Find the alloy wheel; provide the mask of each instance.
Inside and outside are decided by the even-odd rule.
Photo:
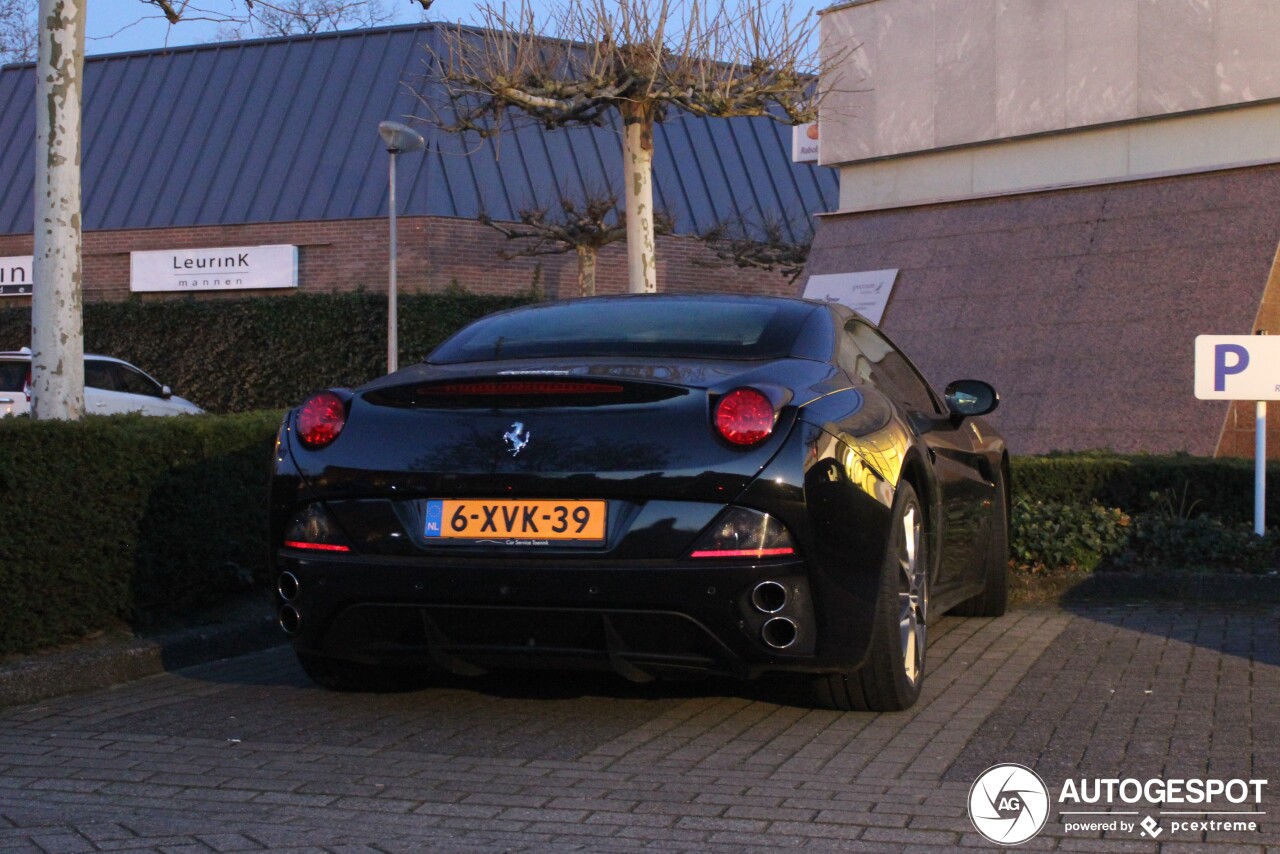
[[[928,584],[926,567],[921,552],[921,529],[919,508],[912,504],[906,508],[902,516],[898,559],[899,569],[899,623],[903,672],[908,682],[914,687],[922,677],[927,633]]]

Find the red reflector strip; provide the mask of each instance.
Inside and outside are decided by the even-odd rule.
[[[292,541],[286,540],[284,544],[287,547],[301,549],[340,552],[348,552],[352,549],[344,545],[317,543],[298,541]]]
[[[789,555],[796,554],[793,547],[783,547],[770,549],[726,550],[705,550],[695,551],[691,554],[691,558],[719,558],[742,557],[767,557]]]
[[[436,395],[558,395],[620,393],[624,390],[621,385],[581,382],[547,381],[531,381],[529,382],[491,382],[461,383],[419,387],[418,393],[425,396]]]

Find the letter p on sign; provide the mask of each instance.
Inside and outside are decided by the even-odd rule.
[[[1280,400],[1280,336],[1222,336],[1200,335],[1195,340],[1195,396],[1207,400]]]
[[[1242,373],[1249,365],[1249,353],[1243,346],[1226,343],[1214,344],[1214,391],[1219,392],[1225,391],[1226,376]],[[1234,364],[1228,365],[1229,357],[1234,356]]]

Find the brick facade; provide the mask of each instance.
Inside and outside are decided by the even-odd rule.
[[[1194,341],[1197,334],[1249,334],[1258,328],[1280,335],[1280,275],[1272,270],[1280,234],[1280,164],[1175,177],[822,217],[809,262],[811,274],[898,268],[899,276],[882,323],[936,384],[971,376],[992,381],[1003,396],[994,418],[1016,454],[1091,449],[1253,456],[1253,405],[1196,400],[1193,387]],[[1280,406],[1270,407],[1268,455],[1280,458]]]
[[[386,289],[389,229],[386,219],[348,220],[184,227],[88,232],[84,239],[85,301],[120,300],[129,296],[130,251],[274,244],[299,245],[299,290],[307,292],[351,291],[357,288]],[[498,255],[517,246],[495,231],[473,220],[437,217],[402,217],[399,221],[398,285],[402,293],[441,291],[455,281],[471,292],[489,294],[511,293],[528,288],[539,268],[541,290],[550,297],[578,296],[577,262],[575,253],[505,260]],[[791,285],[780,273],[740,269],[715,257],[701,242],[689,237],[661,237],[658,241],[658,283],[663,291],[686,293],[725,291],[742,293],[799,294],[800,284]],[[618,242],[601,251],[597,273],[597,293],[624,293],[627,289],[625,242]],[[32,254],[33,235],[0,235],[0,256]],[[283,296],[289,292],[278,290],[252,291],[238,290],[206,295],[210,297]],[[185,298],[187,294],[144,294],[146,299]],[[29,304],[29,298],[13,296],[0,305]]]

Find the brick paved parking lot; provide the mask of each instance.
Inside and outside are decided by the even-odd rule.
[[[1068,778],[1230,778],[1270,780],[1261,805],[1225,805],[1254,813],[1259,830],[1233,833],[1178,830],[1161,804],[1114,805],[1130,819],[1158,818],[1157,833],[1069,830],[1056,806],[1028,850],[1280,852],[1280,825],[1272,816],[1280,784],[1280,608],[1135,607],[1018,611],[998,620],[944,618],[933,629],[926,694],[915,709],[898,715],[840,714],[780,704],[766,688],[714,681],[634,687],[611,677],[534,674],[458,682],[392,695],[343,695],[317,689],[306,680],[283,647],[91,693],[0,711],[0,851],[248,851],[264,849],[328,851],[744,851],[789,848],[880,852],[996,847],[974,831],[965,805],[976,776],[994,763],[1019,762],[1036,770],[1054,795]]]

